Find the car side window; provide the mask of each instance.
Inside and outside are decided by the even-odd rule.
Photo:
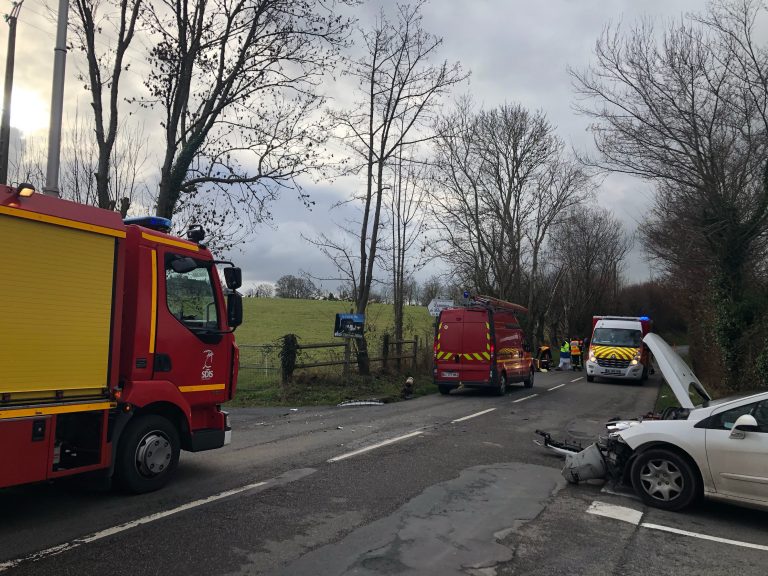
[[[753,415],[761,427],[761,431],[768,432],[768,401],[744,405],[725,411],[710,418],[709,422],[706,428],[710,429],[731,430],[736,420],[741,416],[747,414]]]
[[[760,431],[763,432],[768,433],[768,400],[760,402],[756,406],[752,413],[760,427]]]

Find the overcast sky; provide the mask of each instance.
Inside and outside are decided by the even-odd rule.
[[[586,132],[587,121],[572,111],[573,96],[567,66],[583,68],[591,62],[594,43],[607,23],[621,21],[628,24],[646,16],[662,21],[680,18],[684,13],[704,9],[703,0],[433,0],[424,8],[424,28],[445,40],[439,57],[458,62],[472,74],[468,84],[458,88],[457,93],[470,93],[477,103],[489,108],[508,102],[519,102],[532,109],[542,109],[567,144],[586,152],[592,148],[591,135]],[[331,205],[347,197],[355,183],[348,180],[306,187],[316,204],[310,212],[289,192],[270,208],[274,219],[231,256],[242,266],[246,282],[275,281],[279,276],[303,270],[320,277],[332,275],[332,269],[319,252],[301,239],[301,235],[310,237],[333,230],[333,221],[342,221],[343,214],[331,211]],[[31,133],[46,134],[49,108],[55,27],[43,17],[45,9],[41,0],[25,0],[19,21],[12,123]],[[612,210],[632,234],[653,195],[651,186],[632,177],[607,177],[599,192],[598,203]],[[87,107],[89,102],[76,78],[77,66],[71,58],[67,70],[67,113],[71,116],[76,106]],[[635,282],[649,277],[650,270],[637,247],[628,261],[627,277]],[[390,7],[393,2],[367,2],[356,10],[361,26],[370,25],[381,6]],[[125,93],[141,88],[141,72],[127,74]],[[0,61],[5,62],[8,25],[0,25]],[[4,14],[11,9],[10,0],[0,0]],[[434,271],[434,267],[421,273],[421,280]],[[333,86],[332,93],[344,92]]]

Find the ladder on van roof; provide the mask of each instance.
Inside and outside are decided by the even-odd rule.
[[[469,296],[470,301],[484,306],[488,308],[513,311],[517,313],[528,314],[528,309],[520,305],[492,297],[483,295]]]

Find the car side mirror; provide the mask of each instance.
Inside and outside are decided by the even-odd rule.
[[[243,312],[242,295],[235,291],[234,291],[227,295],[227,319],[229,328],[234,329],[243,323]]]
[[[242,273],[240,267],[228,267],[223,270],[225,278],[225,282],[227,287],[232,290],[236,290],[242,286]]]
[[[741,439],[745,438],[747,432],[756,432],[760,430],[756,420],[751,414],[744,414],[738,418],[734,424],[730,435],[730,439]]]

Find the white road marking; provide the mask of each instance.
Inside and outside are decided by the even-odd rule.
[[[138,526],[156,521],[187,510],[191,509],[247,491],[267,484],[269,482],[261,481],[223,492],[164,511],[156,513],[88,535],[73,540],[68,542],[39,551],[24,557],[0,563],[0,572],[13,568],[22,563],[38,561],[104,538],[129,530]]]
[[[768,546],[723,538],[683,530],[645,522],[639,525],[645,528],[692,537],[700,539],[742,547],[765,551],[768,551]]]
[[[363,448],[331,458],[326,462],[331,463],[343,460],[381,447],[388,445],[413,437],[423,434],[423,431],[416,431],[405,435],[397,437]]]
[[[537,394],[533,394],[516,400],[511,403],[518,403],[535,397],[539,395]]]
[[[456,423],[471,419],[476,417],[493,411],[497,409],[495,408],[490,408],[461,418],[451,421],[451,423]]]
[[[643,512],[626,507],[613,505],[598,501],[593,501],[587,511],[589,514],[611,518],[632,524],[643,528],[665,532],[739,547],[753,549],[768,552],[768,546],[714,536],[646,522],[641,522]]]
[[[566,383],[565,383],[558,385],[547,390],[548,391],[552,391],[562,387],[566,385]]]
[[[579,381],[583,379],[583,377],[580,377],[570,381],[572,383]]]
[[[593,501],[591,505],[587,510],[587,513],[610,518],[630,523],[637,526],[640,522],[644,513],[631,508],[604,503],[599,501]]]

